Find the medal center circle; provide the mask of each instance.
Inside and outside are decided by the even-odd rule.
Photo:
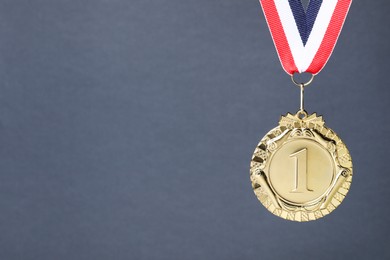
[[[300,204],[311,202],[321,197],[326,193],[334,178],[335,172],[335,166],[332,158],[329,152],[319,143],[310,139],[300,138],[301,139],[292,140],[283,144],[273,155],[270,162],[269,171],[269,176],[271,185],[274,190],[279,196],[288,201],[293,203]]]

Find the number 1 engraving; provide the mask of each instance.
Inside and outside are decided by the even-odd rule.
[[[290,157],[295,158],[295,178],[294,189],[290,192],[295,193],[301,193],[309,191],[313,191],[307,188],[307,177],[308,179],[307,172],[307,148],[304,148],[290,155]]]

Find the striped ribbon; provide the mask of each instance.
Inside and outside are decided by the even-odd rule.
[[[325,65],[333,51],[351,4],[352,0],[310,0],[306,12],[300,0],[260,0],[277,52],[283,68],[289,74],[307,72],[315,75],[319,73]]]

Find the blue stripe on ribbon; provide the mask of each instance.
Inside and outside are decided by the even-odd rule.
[[[303,6],[300,0],[288,0],[291,9],[298,29],[304,46],[306,44],[312,30],[315,21],[322,3],[322,0],[310,0],[309,4],[307,8],[306,13]]]

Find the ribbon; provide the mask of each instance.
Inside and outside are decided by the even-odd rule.
[[[307,72],[315,75],[319,73],[325,65],[333,51],[351,4],[352,0],[310,0],[306,13],[300,0],[260,0],[261,5],[269,28],[281,63],[284,70],[289,74]]]

